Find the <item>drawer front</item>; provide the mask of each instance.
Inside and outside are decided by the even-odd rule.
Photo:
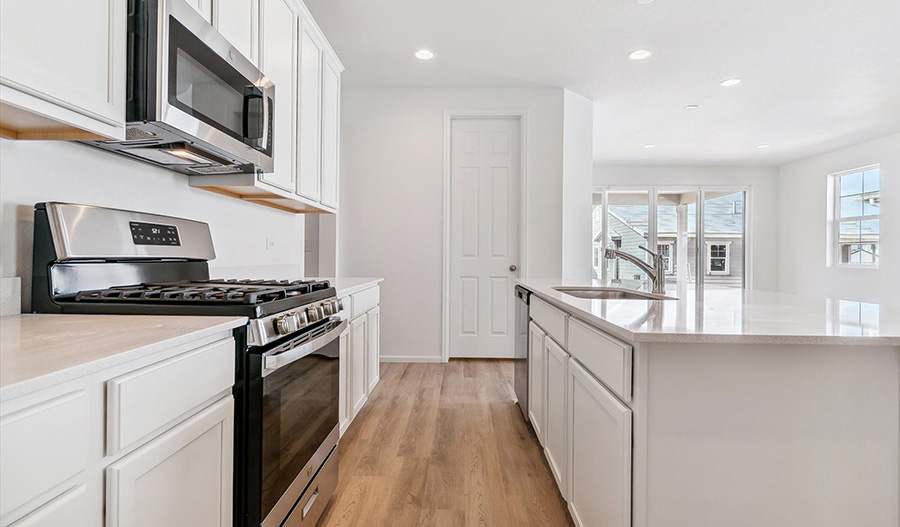
[[[377,286],[361,291],[352,295],[352,319],[368,311],[372,308],[379,304],[380,298],[380,288]]]
[[[632,364],[633,350],[631,345],[596,330],[575,319],[570,319],[568,332],[569,338],[568,352],[598,379],[625,401],[630,401],[632,393]]]
[[[90,398],[86,391],[77,391],[0,418],[0,517],[4,515],[81,472],[87,467],[89,454],[90,422]]]
[[[85,485],[79,485],[51,501],[12,525],[11,527],[57,527],[61,526],[72,527],[89,527],[92,523],[93,518],[91,517],[87,490]]]
[[[107,455],[113,454],[233,386],[235,375],[235,341],[229,338],[117,378],[107,381]]]
[[[532,320],[538,325],[559,344],[563,347],[567,347],[566,330],[566,319],[569,317],[563,312],[536,297],[532,294],[529,309],[529,313]]]

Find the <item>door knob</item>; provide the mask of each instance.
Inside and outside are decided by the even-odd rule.
[[[513,264],[509,266],[509,271],[511,272],[515,272],[517,270],[517,266],[514,264]]]

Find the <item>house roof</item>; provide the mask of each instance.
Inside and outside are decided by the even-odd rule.
[[[741,234],[743,230],[743,200],[733,194],[706,200],[705,220],[706,234]],[[610,207],[611,213],[616,215],[630,227],[645,236],[648,226],[648,207],[644,205],[614,205]],[[677,211],[675,205],[664,205],[657,208],[658,234],[663,235],[669,234],[674,235],[677,231]],[[696,204],[688,204],[688,233],[696,233]]]

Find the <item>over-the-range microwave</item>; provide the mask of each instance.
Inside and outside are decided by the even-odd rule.
[[[273,146],[274,84],[184,0],[128,0],[126,107],[126,141],[85,141],[94,146],[189,175],[269,172],[273,170]]]

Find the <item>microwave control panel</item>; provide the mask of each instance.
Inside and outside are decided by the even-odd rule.
[[[181,244],[177,228],[173,226],[132,221],[130,224],[130,229],[134,245],[180,246]]]

